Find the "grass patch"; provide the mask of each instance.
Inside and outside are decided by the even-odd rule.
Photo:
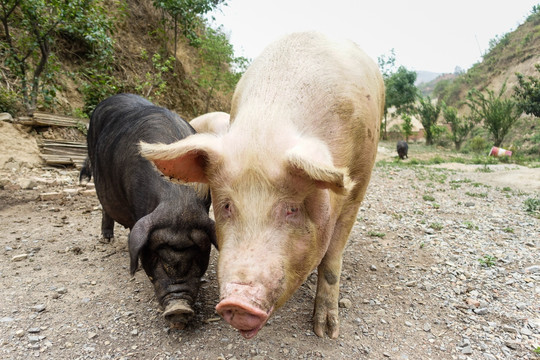
[[[376,237],[383,238],[385,235],[386,234],[381,232],[370,230],[368,233],[369,236],[372,237]]]
[[[477,226],[471,221],[466,221],[462,224],[469,230],[478,230],[478,226]]]
[[[471,197],[481,198],[485,198],[487,197],[487,193],[480,193],[466,192],[465,194]]]
[[[478,259],[478,260],[480,264],[481,265],[485,267],[490,267],[495,265],[497,260],[497,258],[493,256],[489,255],[484,255],[483,257]]]
[[[540,198],[529,198],[524,201],[524,203],[525,211],[530,214],[533,215],[540,216]]]
[[[440,223],[436,222],[431,224],[430,223],[430,227],[435,230],[441,230],[445,227]]]

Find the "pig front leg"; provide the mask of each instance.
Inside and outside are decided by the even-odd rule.
[[[345,206],[337,221],[331,241],[328,249],[318,268],[318,277],[313,319],[314,325],[314,331],[317,336],[324,337],[325,331],[331,339],[336,339],[339,335],[339,313],[338,309],[340,276],[341,274],[343,251],[347,242],[350,232],[355,221],[360,202],[356,201]]]
[[[105,211],[106,210],[102,210],[102,221],[101,230],[103,239],[99,241],[105,243],[110,243],[112,238],[114,237],[114,222],[113,218],[108,215]]]

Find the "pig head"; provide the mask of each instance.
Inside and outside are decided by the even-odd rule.
[[[217,312],[246,338],[255,336],[275,310],[282,306],[315,268],[319,271],[314,311],[314,332],[321,337],[326,331],[332,339],[339,335],[338,303],[342,253],[368,183],[375,158],[384,101],[384,86],[376,65],[353,43],[332,41],[318,33],[300,33],[287,36],[268,47],[253,63],[241,79],[234,94],[230,129],[225,135],[197,134],[170,145],[141,143],[141,154],[153,162],[166,175],[186,181],[204,182],[210,185],[216,223],[216,235],[219,249],[218,278],[220,289],[220,301],[216,308]]]

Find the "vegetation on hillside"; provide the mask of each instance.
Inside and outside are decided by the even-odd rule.
[[[490,48],[483,57],[483,61],[475,65],[466,72],[460,71],[443,76],[436,81],[432,93],[434,101],[426,91],[426,87],[415,89],[415,105],[401,108],[401,116],[405,119],[414,114],[424,125],[426,144],[449,146],[453,144],[457,151],[476,151],[487,153],[491,146],[503,147],[513,150],[515,155],[525,155],[540,156],[540,79],[538,75],[540,67],[538,52],[540,48],[540,5],[536,5],[532,9],[526,21],[514,31],[494,39],[490,43]],[[394,65],[396,59],[391,56],[379,58],[379,64],[385,78],[386,92],[391,101],[386,105],[393,106],[392,93],[402,91],[394,85],[398,72],[388,65]],[[507,69],[512,67],[527,70],[527,75],[519,73],[508,73]],[[406,122],[402,127],[403,137],[409,136]],[[531,64],[536,70],[536,74],[531,75],[530,69],[523,64]]]
[[[232,46],[221,28],[213,29],[203,15],[224,5],[224,0],[170,0],[166,1],[136,0],[113,1],[109,0],[0,0],[0,110],[18,115],[32,112],[36,109],[81,116],[90,114],[99,101],[115,93],[132,92],[147,97],[158,104],[172,109],[189,118],[211,110],[228,110],[232,91],[247,63],[247,59],[235,57]]]

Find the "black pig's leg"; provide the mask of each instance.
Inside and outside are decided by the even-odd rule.
[[[103,242],[107,243],[111,242],[111,240],[114,236],[114,221],[103,209],[102,214],[102,225],[101,229],[102,229]]]

